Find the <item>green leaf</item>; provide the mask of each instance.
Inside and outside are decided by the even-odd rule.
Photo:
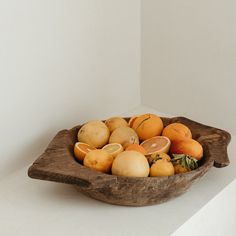
[[[193,157],[188,155],[182,154],[172,154],[173,158],[174,156],[173,161],[175,163],[177,163],[178,160],[180,164],[181,165],[185,168],[189,170],[193,170],[197,168],[198,166],[197,160]]]
[[[183,158],[187,155],[183,154],[172,154],[172,155],[174,158],[174,160],[178,160]]]

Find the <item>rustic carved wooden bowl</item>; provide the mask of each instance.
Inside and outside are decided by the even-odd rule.
[[[228,132],[215,128],[204,125],[183,117],[166,118],[162,117],[165,126],[174,122],[180,122],[186,125],[191,129],[194,139],[198,140],[203,145],[204,151],[204,156],[200,163],[200,165],[197,169],[190,172],[167,177],[127,177],[115,176],[101,173],[85,167],[76,161],[73,155],[73,147],[77,139],[77,133],[81,126],[77,126],[69,130],[62,130],[54,137],[45,151],[33,164],[28,171],[28,175],[32,178],[53,181],[75,185],[78,190],[91,197],[108,203],[120,205],[139,206],[158,204],[178,196],[187,191],[192,184],[206,173],[212,166],[219,167],[223,167],[229,165],[229,161],[227,153],[227,146],[231,138]]]

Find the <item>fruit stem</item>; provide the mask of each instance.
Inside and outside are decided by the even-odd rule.
[[[141,121],[139,125],[135,128],[135,131],[147,120],[151,118],[150,114],[149,117],[148,117]]]

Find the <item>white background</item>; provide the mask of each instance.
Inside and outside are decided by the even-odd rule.
[[[31,227],[27,228],[30,219],[35,233],[41,233],[33,226],[50,223],[52,232],[58,227],[58,218],[63,235],[65,217],[65,210],[68,214],[67,222],[77,230],[79,218],[90,212],[97,226],[82,224],[83,232],[88,232],[87,227],[97,235],[98,220],[102,223],[104,218],[99,218],[106,208],[109,213],[104,215],[111,223],[111,230],[115,223],[118,235],[123,229],[128,236],[136,228],[135,235],[155,230],[156,222],[147,220],[149,215],[153,220],[159,211],[163,236],[170,233],[195,213],[216,194],[235,178],[234,163],[232,159],[235,155],[234,145],[230,146],[231,165],[227,168],[211,170],[188,194],[162,205],[150,207],[129,209],[107,205],[78,194],[71,186],[63,186],[58,184],[41,182],[36,185],[35,180],[29,179],[26,173],[27,165],[31,164],[44,149],[58,130],[72,127],[89,119],[102,119],[125,112],[127,115],[131,110],[144,112],[152,110],[174,115],[183,115],[198,121],[236,133],[236,97],[235,93],[236,83],[236,26],[235,1],[231,0],[222,1],[216,0],[195,1],[191,0],[169,1],[141,0],[21,0],[0,0],[0,171],[3,210],[0,219],[4,227],[0,226],[0,230],[11,233],[18,232],[22,228],[32,234]],[[124,213],[122,209],[126,212],[124,219],[125,223],[137,216],[140,222],[133,221],[129,228],[122,228],[112,218]],[[169,229],[168,214],[174,219]],[[73,214],[78,214],[78,220],[68,218]],[[225,211],[225,218],[230,217],[231,211]],[[45,213],[51,215],[51,222],[45,217]],[[104,232],[110,235],[110,229],[105,227]],[[227,197],[220,200],[222,205]],[[142,219],[136,212],[141,212]],[[180,211],[175,212],[176,206]],[[140,110],[142,104],[146,105]]]
[[[143,104],[154,107],[158,110],[171,114],[183,115],[210,125],[226,129],[236,134],[236,97],[235,93],[236,85],[236,16],[235,12],[236,6],[236,1],[232,0],[201,0],[197,1],[193,0],[180,0],[176,1],[164,0],[144,0],[142,4],[142,79],[141,87]]]
[[[236,134],[236,98],[235,94],[236,82],[235,76],[236,72],[236,16],[234,12],[236,5],[234,1],[215,1],[211,0],[201,1],[177,1],[95,0],[50,0],[34,1],[0,0],[0,112],[1,148],[0,171],[0,178],[31,161],[42,151],[53,136],[59,129],[71,127],[86,120],[104,118],[127,111],[141,104],[152,107],[161,112],[176,115],[183,115],[207,124],[228,130]]]
[[[89,119],[102,119],[126,111],[140,104],[140,2],[135,0],[121,0],[117,1],[103,0],[42,0],[38,1],[24,0],[0,0],[0,120],[0,148],[1,152],[0,163],[0,178],[32,161],[40,154],[57,131],[64,128],[70,128]]]

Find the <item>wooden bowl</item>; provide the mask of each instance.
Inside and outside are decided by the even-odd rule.
[[[202,144],[204,149],[204,156],[200,163],[200,166],[195,170],[189,172],[168,177],[127,177],[115,176],[98,172],[85,167],[76,161],[73,155],[73,149],[74,145],[77,140],[77,133],[81,126],[77,126],[69,130],[62,130],[54,137],[45,151],[32,165],[28,171],[28,175],[33,178],[71,184],[75,185],[81,192],[93,198],[112,204],[134,206],[141,206],[161,203],[178,196],[187,191],[192,184],[206,173],[212,166],[219,167],[223,167],[229,165],[229,161],[227,153],[227,146],[231,138],[228,132],[215,128],[204,125],[183,117],[178,117],[168,118],[162,117],[165,126],[174,122],[179,122],[188,126],[191,130],[194,138]]]

